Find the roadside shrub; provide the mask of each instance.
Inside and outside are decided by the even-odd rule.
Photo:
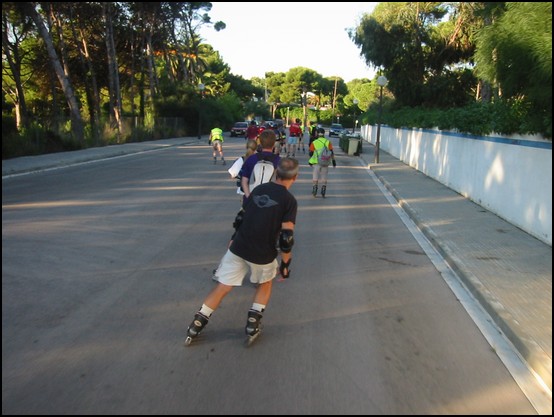
[[[416,107],[409,107],[395,108],[393,103],[384,104],[380,123],[397,128],[437,128],[441,130],[455,131],[480,136],[495,133],[506,135],[517,134],[540,134],[546,139],[552,139],[552,122],[551,115],[547,115],[543,112],[534,110],[529,103],[523,100],[498,100],[493,103],[485,103],[475,102],[463,107],[444,109],[432,109]],[[363,123],[374,125],[378,124],[378,116],[379,108],[378,104],[373,104],[361,118]]]

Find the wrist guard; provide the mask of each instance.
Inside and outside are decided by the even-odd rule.
[[[281,261],[279,269],[281,276],[286,279],[287,278],[290,276],[290,271],[289,267],[291,263],[292,259],[291,260],[290,258],[288,262],[284,262],[282,259]]]

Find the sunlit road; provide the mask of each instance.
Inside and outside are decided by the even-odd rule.
[[[353,157],[339,156],[337,169],[330,169],[327,199],[313,198],[307,155],[300,154],[301,175],[291,190],[298,198],[299,208],[290,280],[275,283],[273,296],[264,316],[264,332],[251,348],[244,347],[244,327],[254,288],[248,284],[231,292],[199,338],[189,347],[183,345],[186,327],[213,284],[211,274],[227,247],[239,201],[234,184],[225,171],[244,148],[243,138],[225,139],[227,166],[212,164],[210,147],[204,142],[3,180],[2,196],[2,414],[500,414],[536,414],[528,400],[366,170]]]

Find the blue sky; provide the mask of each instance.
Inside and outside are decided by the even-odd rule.
[[[253,3],[231,2],[212,2],[213,7],[209,14],[214,22],[221,20],[226,23],[227,28],[217,33],[213,28],[203,28],[201,34],[205,42],[212,45],[230,67],[233,74],[240,75],[246,79],[257,77],[263,78],[266,72],[286,72],[292,68],[300,66],[313,69],[325,77],[338,76],[348,82],[356,78],[373,78],[376,69],[368,67],[360,56],[360,51],[349,38],[346,29],[356,27],[364,13],[370,14],[378,3],[372,2],[328,2],[324,3],[292,2],[261,2]]]

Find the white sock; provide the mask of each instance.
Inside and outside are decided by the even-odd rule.
[[[208,307],[207,305],[203,304],[199,312],[205,316],[208,317],[210,317],[214,310]]]
[[[253,303],[252,307],[252,311],[253,310],[260,312],[264,312],[266,306],[258,303]]]

